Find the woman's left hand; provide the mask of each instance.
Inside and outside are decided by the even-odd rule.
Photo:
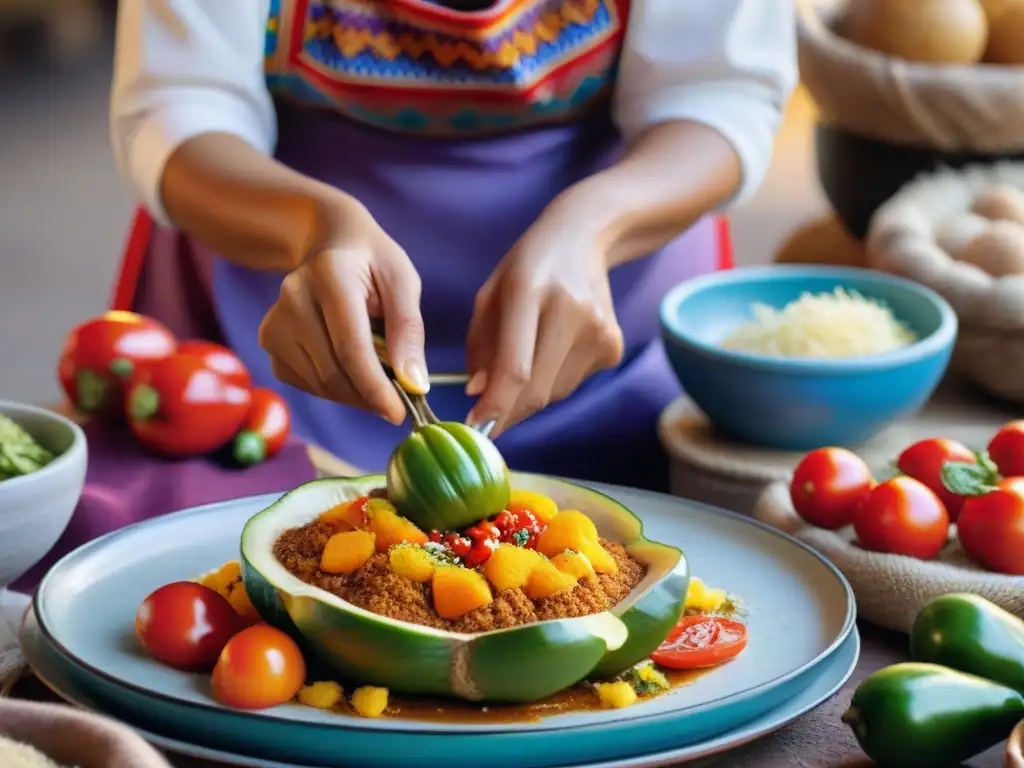
[[[579,218],[553,204],[514,246],[477,294],[467,342],[467,361],[470,377],[466,394],[480,396],[468,419],[472,425],[497,420],[492,437],[548,405],[571,394],[589,375],[619,363],[623,353],[623,337],[613,307],[606,256],[597,236],[590,236]]]

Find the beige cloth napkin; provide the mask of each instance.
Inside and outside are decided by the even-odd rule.
[[[29,597],[21,594],[0,589],[0,697],[7,695],[22,675],[25,668],[18,637],[23,616],[30,603]]]
[[[43,704],[7,698],[0,700],[0,765],[7,767],[13,763],[18,750],[10,742],[30,745],[61,767],[69,768],[170,768],[170,764],[138,735],[128,728],[112,720],[61,705]]]
[[[804,523],[792,507],[787,482],[775,482],[767,487],[756,504],[754,516],[759,520],[782,530],[809,545],[825,556],[846,576],[856,596],[859,615],[872,623],[898,631],[909,632],[918,613],[927,601],[942,594],[968,592],[979,595],[1024,619],[1024,577],[1007,576],[982,570],[968,561],[954,538],[935,561],[927,561],[866,551],[855,545],[853,531],[849,528],[834,532],[815,528]]]

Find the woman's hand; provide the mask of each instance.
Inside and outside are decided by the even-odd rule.
[[[617,364],[623,355],[623,340],[613,307],[605,252],[586,220],[557,205],[552,205],[504,258],[478,293],[467,342],[467,363],[471,376],[466,393],[480,396],[468,420],[476,425],[494,419],[498,421],[493,435],[573,392],[581,382],[597,371]]]
[[[327,399],[373,411],[399,425],[407,416],[401,400],[384,373],[372,343],[370,316],[384,318],[389,358],[396,371],[423,393],[429,388],[424,355],[424,332],[420,309],[421,279],[403,249],[380,228],[366,209],[351,199],[341,206],[332,229],[339,234],[328,239],[326,246],[309,256],[282,280],[280,296],[260,324],[260,345],[269,353],[274,374],[286,383]]]

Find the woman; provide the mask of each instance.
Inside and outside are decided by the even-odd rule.
[[[430,404],[443,419],[497,420],[496,439],[511,467],[660,489],[668,480],[655,420],[678,389],[657,341],[657,303],[669,286],[715,267],[715,229],[707,215],[750,195],[766,172],[782,108],[795,80],[793,3],[781,0],[139,0],[121,5],[112,110],[113,141],[121,171],[156,222],[136,286],[128,286],[134,308],[162,319],[180,334],[222,338],[247,362],[257,383],[286,393],[298,433],[359,467],[378,470],[406,430],[402,405],[374,356],[369,317],[384,318],[391,361],[410,383],[426,389],[428,373],[468,372],[467,386],[434,386]]]

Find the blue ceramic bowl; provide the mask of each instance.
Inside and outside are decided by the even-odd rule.
[[[927,402],[947,369],[957,332],[957,316],[942,297],[915,282],[871,270],[797,265],[779,265],[726,271],[688,281],[672,289],[661,302],[660,321],[667,355],[684,390],[716,426],[750,443],[782,449],[804,451],[828,445],[856,445],[866,441],[894,420],[913,413]],[[753,319],[752,304],[759,303],[781,308],[805,293],[830,292],[840,287],[883,302],[917,334],[920,340],[905,348],[884,354],[856,358],[818,359],[760,355],[726,349],[720,345],[737,327]]]

